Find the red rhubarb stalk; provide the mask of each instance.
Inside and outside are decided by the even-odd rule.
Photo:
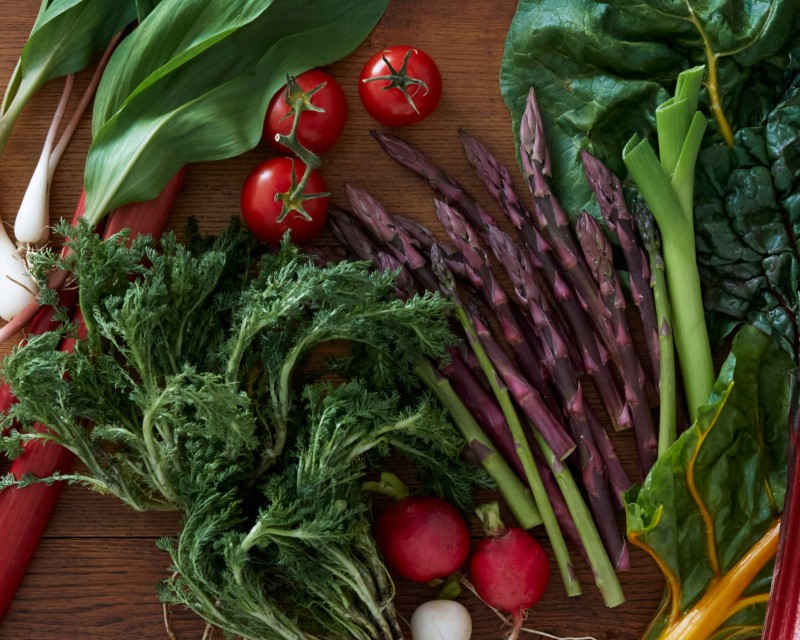
[[[787,482],[787,491],[781,523],[777,554],[762,640],[800,640],[800,557],[796,545],[800,535],[800,489],[797,485],[800,481],[800,408],[800,375],[796,370],[792,375],[792,395],[789,420],[789,466]]]
[[[0,531],[4,542],[0,547],[0,621],[5,615],[30,562],[59,497],[63,484],[58,482],[50,485],[37,483],[23,488],[12,487],[0,493]],[[173,205],[183,179],[184,171],[180,171],[167,185],[162,193],[152,201],[128,205],[113,213],[107,224],[104,234],[106,238],[124,228],[130,228],[132,238],[139,234],[160,235]],[[11,465],[10,472],[17,479],[29,473],[37,477],[47,477],[59,472],[68,472],[75,456],[69,451],[54,444],[36,440],[28,443],[23,452]],[[62,351],[69,352],[74,346],[74,339],[66,339],[61,346]],[[82,325],[79,314],[75,314],[80,336]],[[45,430],[46,426],[36,425],[36,429]]]

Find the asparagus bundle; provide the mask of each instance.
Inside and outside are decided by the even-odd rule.
[[[652,272],[648,256],[640,243],[635,225],[627,206],[619,179],[602,162],[583,149],[581,156],[585,174],[598,202],[600,212],[609,228],[616,233],[630,274],[630,295],[641,316],[645,339],[651,362],[653,380],[658,387],[660,377],[660,369],[659,328],[651,282]]]
[[[467,377],[468,370],[459,371],[453,368],[445,375],[426,361],[417,363],[416,373],[447,408],[470,449],[496,483],[501,494],[522,527],[529,528],[541,522],[541,518],[530,492],[515,475],[508,462],[521,471],[521,464],[516,456],[513,440],[505,425],[496,419],[483,422],[493,437],[488,438],[459,397],[470,397],[470,395],[456,395],[447,378],[458,378],[459,383],[473,389],[481,385]],[[413,295],[413,283],[408,273],[400,263],[377,247],[357,222],[348,213],[335,206],[329,212],[329,224],[336,238],[360,259],[373,262],[377,269],[399,271],[396,288],[397,295],[405,300]],[[453,356],[458,352],[450,351]],[[405,282],[408,286],[399,285]]]
[[[587,307],[601,312],[594,318],[603,340],[619,369],[625,383],[625,395],[639,444],[640,464],[643,475],[647,473],[655,460],[655,432],[644,385],[641,381],[642,368],[634,349],[626,317],[616,309],[617,298],[610,300],[601,295],[595,280],[573,234],[566,215],[549,187],[550,159],[544,136],[543,126],[535,93],[531,90],[522,120],[520,133],[522,166],[534,200],[534,220],[540,230],[556,248],[559,256],[581,301]]]
[[[528,214],[520,215],[524,210],[513,188],[509,173],[475,140],[474,152],[468,143],[471,137],[462,133],[468,158],[511,220],[518,228],[531,249],[537,267],[550,287],[552,296],[557,300],[576,336],[578,346],[582,351],[583,365],[587,373],[592,376],[613,426],[618,430],[631,427],[630,417],[607,362],[607,354],[598,341],[588,316],[581,307],[546,243],[530,223]],[[459,184],[408,143],[398,138],[381,133],[373,132],[379,143],[392,158],[424,178],[441,194],[462,213],[479,235],[484,236],[489,228],[496,227],[496,222]]]
[[[529,248],[529,255],[516,251],[517,257],[515,261],[521,268],[531,273],[539,271],[550,288],[550,292],[563,311],[582,351],[584,370],[591,376],[597,387],[613,425],[619,429],[630,427],[630,415],[626,408],[608,363],[608,354],[600,343],[589,317],[582,308],[549,246],[530,222],[531,217],[517,195],[507,168],[500,164],[482,143],[462,130],[460,136],[468,159],[508,217],[521,234]],[[513,271],[517,267],[511,267],[506,255],[512,243],[497,242],[504,234],[495,226],[489,228],[489,243],[494,254],[505,268],[513,282],[514,276],[509,270]],[[549,308],[547,315],[551,319],[555,311]]]

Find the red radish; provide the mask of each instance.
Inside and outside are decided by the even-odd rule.
[[[508,640],[516,640],[521,632],[525,611],[540,600],[548,584],[550,572],[548,559],[545,550],[530,534],[519,528],[506,528],[501,521],[497,501],[477,508],[477,512],[483,524],[486,537],[479,542],[470,564],[472,583],[479,597],[491,606],[513,616],[514,626]]]
[[[448,576],[459,569],[466,560],[469,553],[470,539],[467,527],[462,517],[454,507],[439,498],[409,496],[406,488],[394,474],[382,473],[380,483],[365,483],[365,488],[377,491],[394,498],[395,502],[379,515],[375,524],[375,531],[378,545],[388,564],[402,576],[412,581],[425,583]]]

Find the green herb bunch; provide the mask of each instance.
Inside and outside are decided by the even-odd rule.
[[[402,638],[392,606],[393,585],[377,553],[361,484],[366,473],[395,451],[413,460],[433,488],[464,508],[468,503],[472,485],[483,477],[460,458],[463,441],[438,403],[420,389],[411,366],[423,358],[441,359],[454,340],[447,323],[447,303],[431,293],[402,302],[393,295],[394,274],[376,274],[364,263],[341,262],[320,267],[287,242],[274,254],[265,254],[234,226],[213,240],[192,234],[185,246],[169,234],[159,243],[145,237],[129,241],[124,233],[104,243],[83,224],[74,230],[61,229],[72,250],[66,258],[45,253],[36,258],[38,272],[61,267],[74,274],[84,323],[72,352],[56,350],[60,342],[78,330],[77,324],[31,339],[4,360],[2,373],[20,400],[0,424],[10,430],[1,443],[13,457],[27,440],[53,440],[77,454],[87,470],[46,479],[6,477],[4,486],[62,479],[116,495],[136,510],[177,509],[186,514],[180,536],[160,543],[171,555],[174,574],[159,587],[165,602],[181,603],[229,633],[251,638]],[[308,354],[322,345],[345,342],[355,346],[330,361],[321,377],[302,366]],[[34,423],[47,424],[49,431],[37,430]]]

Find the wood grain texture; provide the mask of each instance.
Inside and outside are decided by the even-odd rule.
[[[401,133],[463,182],[499,220],[503,218],[472,173],[458,143],[457,130],[463,126],[481,138],[506,164],[515,165],[510,119],[500,97],[497,78],[505,34],[517,3],[512,0],[477,2],[392,0],[388,13],[367,41],[350,57],[330,69],[341,82],[349,101],[350,116],[343,138],[324,158],[323,171],[335,201],[343,202],[343,184],[353,182],[382,200],[388,208],[436,227],[429,188],[386,157],[368,134],[376,125],[363,110],[357,96],[357,79],[362,65],[374,51],[393,44],[410,44],[425,49],[439,63],[445,84],[441,106],[428,120]],[[167,574],[166,557],[153,546],[157,537],[175,533],[180,521],[176,514],[136,514],[109,497],[88,494],[83,488],[67,488],[9,614],[0,627],[0,639],[93,640],[135,637],[139,640],[167,639],[161,608],[152,586]],[[592,636],[598,640],[634,640],[643,632],[661,596],[662,580],[655,566],[639,552],[633,551],[633,571],[622,577],[628,602],[616,610],[606,610],[585,566],[578,568],[585,594],[577,599],[567,599],[555,573],[547,594],[531,613],[527,626],[563,636]],[[272,153],[265,144],[238,158],[191,167],[170,226],[180,232],[190,214],[198,217],[204,230],[216,230],[238,212],[239,189],[249,170]],[[6,225],[12,221],[34,166],[62,84],[51,82],[23,114],[0,165],[0,212]],[[84,120],[58,171],[52,190],[52,218],[71,214],[82,185],[83,160],[89,143],[88,119]],[[0,89],[4,87],[35,16],[38,1],[5,2],[0,29]],[[473,611],[476,640],[497,639],[504,634],[498,618],[469,595],[461,600]],[[398,581],[398,608],[408,618],[416,605],[434,595],[430,589]],[[187,612],[174,611],[174,630],[178,639],[202,637],[204,625]],[[631,434],[613,434],[625,464],[633,470],[635,453]],[[589,397],[595,409],[601,407],[595,394]],[[7,353],[12,344],[0,345],[0,355]]]

